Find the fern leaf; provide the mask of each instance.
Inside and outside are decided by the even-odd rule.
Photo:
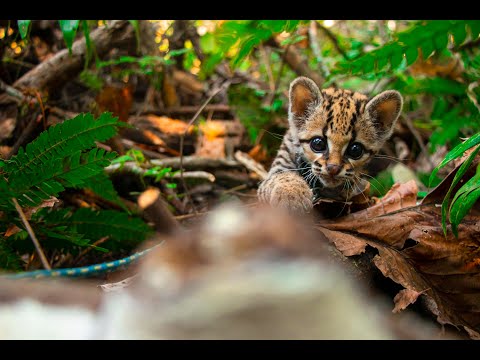
[[[86,185],[85,180],[103,172],[104,167],[109,165],[112,160],[116,157],[116,153],[111,152],[107,152],[103,149],[95,148],[83,154],[79,151],[61,160],[54,161],[39,167],[36,171],[29,171],[21,173],[15,172],[9,179],[12,188],[21,206],[35,206],[52,196],[56,196],[66,188],[71,187],[82,187]]]
[[[68,158],[66,164],[64,161],[64,169],[69,166],[69,170],[60,175],[59,178],[66,187],[83,187],[86,183],[86,179],[96,175],[102,173],[104,168],[110,164],[113,159],[118,155],[114,152],[107,152],[103,149],[95,148],[84,154],[82,154],[79,158],[78,153],[74,157]]]
[[[84,187],[92,191],[96,194],[109,201],[120,206],[125,210],[128,211],[127,207],[124,204],[121,200],[110,179],[104,172],[95,175],[85,180],[85,185]]]
[[[80,234],[83,234],[86,238],[97,239],[107,236],[111,239],[118,242],[126,242],[135,245],[143,241],[151,230],[149,226],[139,218],[130,216],[123,212],[111,210],[94,211],[87,208],[81,208],[74,212],[65,209],[47,212],[48,211],[41,211],[38,216],[47,224],[54,226],[66,226]]]
[[[14,209],[14,205],[11,201],[12,197],[14,197],[14,193],[10,190],[9,184],[3,176],[0,176],[0,209],[6,210],[10,209]]]
[[[71,218],[69,223],[75,227],[79,233],[85,234],[92,238],[98,238],[108,236],[113,240],[124,241],[137,244],[143,241],[151,230],[149,226],[139,218],[130,216],[123,212],[111,210],[105,210],[97,212],[86,208],[81,208],[75,212]]]
[[[433,51],[437,51],[445,49],[448,44],[450,35],[452,35],[452,42],[458,45],[464,42],[467,33],[465,29],[469,28],[472,39],[477,39],[480,29],[477,21],[467,20],[432,20],[416,23],[408,30],[398,33],[396,39],[353,60],[340,62],[335,72],[338,73],[364,74],[374,71],[381,71],[388,63],[386,59],[390,60],[391,70],[396,69],[401,63],[405,56],[408,65],[412,64],[417,58],[421,49],[424,58],[429,57]]]
[[[95,146],[95,141],[104,141],[116,135],[117,131],[116,127],[122,126],[117,117],[113,117],[111,113],[103,113],[96,121],[90,113],[78,115],[74,118],[51,127],[46,131],[42,132],[39,137],[27,145],[25,151],[22,147],[16,156],[7,161],[4,169],[7,174],[18,174],[25,171],[34,172],[37,167],[48,165],[51,162],[73,155],[79,151],[86,150]]]
[[[0,236],[0,268],[7,270],[14,270],[18,271],[21,270],[21,259],[8,244],[6,239]]]

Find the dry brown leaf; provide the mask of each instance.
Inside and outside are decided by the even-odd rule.
[[[435,55],[430,57],[425,61],[420,48],[419,50],[419,55],[417,60],[410,66],[409,70],[413,76],[417,76],[424,75],[432,77],[439,76],[453,79],[453,80],[461,78],[464,71],[464,67],[460,58],[456,56],[448,57],[440,55]]]
[[[413,293],[423,293],[434,301],[438,313],[437,320],[441,323],[448,323],[468,328],[471,335],[480,331],[480,224],[478,216],[469,214],[459,226],[459,237],[455,238],[450,230],[445,238],[441,225],[441,210],[438,205],[441,201],[453,177],[453,172],[420,204],[416,206],[416,186],[414,181],[404,184],[394,186],[385,197],[372,207],[336,220],[322,223],[318,227],[344,255],[349,256],[362,253],[367,245],[376,248],[379,253],[374,259],[374,263],[385,276],[400,284],[410,291],[397,297],[397,304],[394,310],[408,306],[408,300],[415,301]]]
[[[413,304],[422,293],[409,289],[404,289],[399,292],[394,298],[395,307],[392,311],[393,313],[397,313],[405,309],[408,305]]]
[[[146,124],[142,126],[138,125],[143,128],[149,128],[160,131],[161,133],[170,134],[184,134],[186,129],[187,133],[191,133],[195,127],[191,126],[187,129],[187,123],[184,121],[163,116],[148,115],[141,117],[140,121],[146,122]]]
[[[107,111],[112,112],[114,116],[118,116],[120,121],[127,122],[129,117],[129,112],[131,108],[133,99],[132,92],[132,86],[119,87],[109,86],[105,86],[97,96],[96,101],[98,105],[100,113]]]

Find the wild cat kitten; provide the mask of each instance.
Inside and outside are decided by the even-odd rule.
[[[320,90],[313,81],[305,77],[299,77],[291,83],[289,93],[289,129],[284,136],[282,144],[266,178],[260,185],[258,191],[259,200],[275,206],[286,208],[298,212],[307,212],[312,209],[314,197],[326,197],[345,201],[362,191],[362,179],[363,169],[368,162],[380,149],[393,132],[393,128],[402,108],[403,100],[399,92],[392,90],[387,90],[370,99],[365,95],[348,90],[331,88]]]

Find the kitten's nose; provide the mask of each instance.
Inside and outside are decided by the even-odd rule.
[[[341,165],[331,164],[327,164],[326,167],[326,169],[329,175],[334,176],[338,174],[341,171],[342,167]]]

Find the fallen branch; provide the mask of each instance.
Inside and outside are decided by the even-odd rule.
[[[84,37],[74,42],[70,56],[68,49],[61,50],[49,59],[43,62],[25,74],[13,84],[15,88],[34,88],[38,90],[50,92],[52,89],[59,88],[83,70],[87,53],[86,41]],[[127,42],[135,40],[134,30],[128,20],[114,20],[107,26],[96,29],[90,35],[90,39],[98,57],[101,58],[107,54],[111,49],[119,47],[124,47]]]
[[[215,182],[215,176],[212,174],[208,172],[204,171],[192,171],[188,172],[184,172],[183,175],[184,178],[199,179],[205,179],[211,182]],[[176,179],[180,178],[180,174],[179,173],[175,173],[170,177]]]
[[[170,160],[170,158],[166,158],[164,159],[157,159],[151,160],[151,165],[146,164],[145,167],[141,167],[134,162],[126,162],[122,164],[113,164],[105,168],[105,171],[109,174],[116,172],[118,170],[125,170],[133,172],[139,174],[144,175],[147,170],[153,167],[152,165],[159,166],[164,168],[169,167],[176,168],[168,165],[158,165],[158,162],[164,162],[164,160]],[[193,178],[206,179],[211,182],[215,181],[214,175],[208,172],[204,171],[184,171],[184,178]],[[172,174],[171,178],[180,178],[180,174]],[[213,158],[208,160],[214,160]]]
[[[156,166],[171,167],[174,169],[179,169],[181,164],[185,170],[201,170],[211,168],[241,168],[242,164],[237,161],[229,159],[218,159],[202,157],[194,156],[184,156],[182,164],[180,162],[180,157],[174,157],[163,159],[157,159],[151,160],[151,163]]]

